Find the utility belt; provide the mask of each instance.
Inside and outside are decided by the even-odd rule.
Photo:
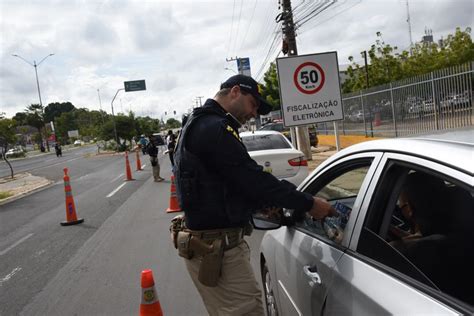
[[[173,218],[170,229],[174,245],[180,256],[189,260],[196,256],[202,257],[198,277],[199,281],[204,285],[212,287],[216,286],[220,276],[224,251],[237,247],[243,240],[243,235],[250,235],[252,229],[240,228],[219,229],[211,230],[191,230],[186,228],[183,215]]]

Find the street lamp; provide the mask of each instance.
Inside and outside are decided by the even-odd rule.
[[[39,81],[38,77],[37,68],[43,61],[49,57],[54,55],[54,53],[52,53],[46,56],[37,64],[35,60],[34,59],[33,63],[30,62],[24,58],[17,54],[12,54],[12,56],[19,58],[24,61],[30,65],[34,67],[35,71],[37,86],[38,91],[39,99],[40,104],[43,117],[43,121],[44,119],[44,113],[41,96],[40,89]],[[50,151],[48,139],[46,137],[47,150]]]
[[[234,72],[236,74],[238,73],[233,69],[226,67],[223,69],[228,70]]]
[[[102,124],[105,124],[103,115],[102,110],[101,102],[100,89],[101,88],[107,83],[105,83],[99,88],[97,88],[97,90],[96,87],[90,84],[86,83],[90,87],[96,89],[97,92],[98,96],[99,104],[100,113],[102,122]]]

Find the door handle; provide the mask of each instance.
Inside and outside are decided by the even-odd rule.
[[[309,281],[310,286],[312,286],[316,284],[321,285],[322,283],[319,273],[316,271],[311,271],[311,269],[315,269],[315,267],[312,267],[308,265],[307,265],[303,267],[304,274],[305,273],[310,279],[310,283]]]

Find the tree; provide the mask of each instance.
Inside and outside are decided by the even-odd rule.
[[[443,41],[441,46],[435,43],[418,43],[411,48],[411,52],[405,51],[396,54],[397,48],[385,43],[380,32],[376,33],[377,38],[375,44],[372,45],[368,52],[370,61],[368,66],[369,80],[369,87],[376,86],[430,72],[440,69],[473,61],[474,59],[474,45],[470,36],[471,28],[467,28],[462,32],[460,28],[456,28],[455,35],[450,35]],[[344,93],[358,91],[366,88],[366,78],[365,67],[354,62],[354,58],[350,55],[349,60],[351,63],[347,70],[348,79],[344,83],[342,88]]]
[[[44,120],[44,116],[43,107],[39,104],[31,104],[31,105],[27,107],[25,111],[27,115],[26,117],[26,121],[28,125],[32,126],[38,129],[38,133],[40,134],[41,138],[41,144],[43,143],[43,139],[49,135],[46,135],[46,129]],[[50,143],[46,142],[48,151],[49,151],[49,144]]]
[[[145,117],[137,117],[135,121],[136,131],[137,131],[137,135],[149,135],[160,130],[160,123],[158,119],[153,119],[147,116]]]
[[[264,76],[264,80],[265,84],[261,86],[261,95],[266,99],[268,103],[272,105],[272,110],[279,110],[281,107],[280,103],[279,86],[276,64],[272,62],[270,65],[269,69],[265,72]]]
[[[168,129],[179,128],[181,127],[181,123],[177,120],[173,118],[169,118],[166,122],[165,128]]]
[[[5,154],[7,152],[9,145],[15,144],[16,140],[15,129],[16,123],[14,120],[0,117],[0,144],[2,151],[2,156],[5,160],[9,167],[11,172],[11,178],[14,178],[14,172],[12,167]]]
[[[28,125],[27,119],[28,115],[26,112],[17,112],[13,118],[12,119],[16,121],[18,125]]]
[[[69,102],[64,102],[60,103],[58,102],[54,102],[56,103],[51,103],[46,106],[44,110],[44,117],[46,122],[49,122],[54,121],[55,118],[60,116],[62,113],[69,112],[70,112],[76,109],[75,108],[73,104]]]
[[[78,128],[74,113],[72,112],[63,112],[59,117],[55,119],[56,125],[56,135],[58,139],[61,139],[64,144],[64,140],[68,139],[68,131],[77,130]]]

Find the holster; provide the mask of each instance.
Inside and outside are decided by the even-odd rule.
[[[224,246],[225,244],[222,239],[215,239],[210,246],[211,251],[204,255],[201,262],[198,275],[198,280],[204,285],[210,287],[216,287],[221,274],[222,263],[224,252]],[[198,241],[202,242],[201,240]]]
[[[177,234],[177,239],[176,237],[177,243],[177,247],[179,256],[184,257],[182,258],[190,259],[194,256],[194,252],[192,250],[190,246],[190,241],[192,236],[189,232],[183,231],[179,231]]]

